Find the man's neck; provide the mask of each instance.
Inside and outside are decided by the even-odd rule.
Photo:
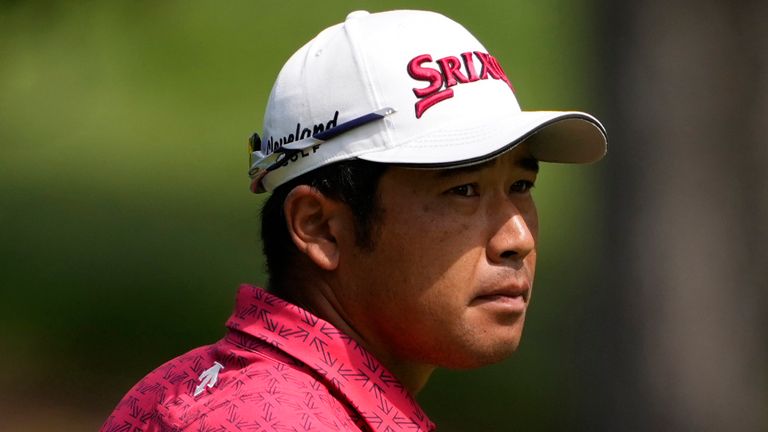
[[[372,338],[368,338],[356,329],[353,323],[344,316],[343,309],[337,300],[332,287],[320,278],[313,280],[311,288],[299,283],[280,291],[285,300],[297,305],[328,322],[357,342],[398,378],[412,396],[416,396],[420,390],[424,387],[435,368],[434,366],[403,360],[393,355],[387,347]]]

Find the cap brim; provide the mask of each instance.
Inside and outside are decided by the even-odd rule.
[[[599,160],[606,154],[607,144],[607,135],[604,127],[596,118],[583,112],[545,111],[516,112],[511,118],[484,121],[470,127],[466,124],[459,128],[434,131],[409,142],[380,151],[358,155],[360,159],[376,162],[409,165],[416,167],[433,168],[456,166],[464,166],[487,161],[513,148],[523,141],[528,140],[533,157],[544,162],[569,163],[591,163]]]

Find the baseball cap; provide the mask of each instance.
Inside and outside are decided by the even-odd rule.
[[[512,83],[494,56],[465,28],[443,15],[428,11],[398,10],[373,14],[363,11],[351,12],[344,22],[325,29],[290,57],[279,74],[270,94],[265,114],[263,135],[253,134],[250,139],[251,164],[249,172],[252,192],[271,191],[290,180],[327,164],[355,158],[375,162],[423,168],[437,168],[466,166],[492,159],[528,138],[533,158],[546,162],[587,163],[601,159],[606,151],[607,140],[604,126],[591,115],[576,111],[521,111]]]

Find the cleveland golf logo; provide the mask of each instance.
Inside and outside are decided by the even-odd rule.
[[[294,133],[290,133],[286,136],[280,137],[276,139],[271,136],[266,139],[261,150],[266,154],[270,154],[281,149],[284,145],[318,135],[325,131],[336,127],[339,115],[339,111],[335,111],[332,118],[326,122],[322,122],[304,127],[300,122],[296,124]],[[256,146],[251,142],[250,147],[252,153]]]
[[[415,105],[416,118],[420,118],[427,109],[442,101],[453,97],[454,93],[452,87],[458,84],[468,83],[491,78],[504,81],[514,92],[512,84],[496,59],[489,54],[475,51],[460,53],[462,60],[453,56],[444,57],[434,61],[438,67],[428,67],[427,63],[433,62],[432,55],[424,54],[415,57],[408,64],[407,69],[410,76],[416,80],[429,82],[429,86],[422,88],[414,88],[413,92],[419,99]],[[478,72],[475,64],[475,59],[480,68]]]

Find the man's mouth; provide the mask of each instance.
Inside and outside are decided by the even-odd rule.
[[[520,312],[524,311],[527,304],[530,291],[526,286],[511,286],[503,288],[492,290],[486,293],[483,293],[477,296],[471,301],[470,305],[475,306],[502,308],[511,312]]]

